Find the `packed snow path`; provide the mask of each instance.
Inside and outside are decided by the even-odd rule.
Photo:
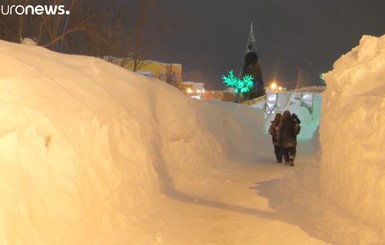
[[[377,244],[378,239],[372,230],[345,213],[340,209],[325,201],[319,194],[318,163],[316,152],[305,145],[300,145],[295,167],[289,167],[274,162],[273,155],[263,162],[228,164],[226,168],[213,170],[211,176],[197,176],[196,181],[183,182],[175,186],[165,168],[159,169],[163,184],[164,200],[159,205],[161,209],[150,215],[150,220],[145,221],[143,225],[149,230],[156,233],[152,234],[155,244],[267,244],[362,244],[362,240],[370,244]]]

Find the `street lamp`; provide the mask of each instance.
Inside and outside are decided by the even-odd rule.
[[[278,85],[274,82],[273,82],[270,87],[271,87],[272,90],[276,90],[277,86]]]

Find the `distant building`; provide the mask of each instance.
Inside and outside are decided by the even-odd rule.
[[[182,65],[175,63],[165,63],[156,61],[148,60],[144,60],[142,61],[136,61],[137,70],[135,72],[148,77],[152,78],[156,78],[166,82],[180,89],[182,84]],[[130,59],[118,58],[109,56],[103,57],[103,59],[133,71],[134,64],[134,60]]]
[[[205,90],[204,85],[204,83],[192,82],[193,81],[189,81],[185,82],[182,82],[182,88],[181,90],[187,95],[193,98],[206,101],[211,100],[224,101],[233,102],[235,97],[233,88],[228,88],[225,90],[218,90],[220,91],[212,90]]]
[[[182,82],[182,83],[180,88],[182,92],[191,97],[194,98],[201,100],[202,100],[206,91],[204,88],[204,83],[195,82],[190,81]]]
[[[195,82],[189,81],[185,81],[187,82],[182,82],[181,90],[186,93],[198,92],[205,91],[204,87],[204,83]]]

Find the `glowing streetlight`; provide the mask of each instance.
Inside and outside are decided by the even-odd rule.
[[[187,88],[186,92],[189,94],[193,92],[191,88]]]
[[[272,90],[276,90],[277,89],[277,85],[274,81],[270,86]]]

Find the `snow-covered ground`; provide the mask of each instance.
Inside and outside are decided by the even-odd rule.
[[[339,179],[326,180],[327,170],[319,174],[320,156],[323,164],[335,150],[326,146],[337,132],[330,133],[321,123],[321,152],[317,135],[311,140],[299,142],[296,167],[292,168],[275,163],[270,137],[264,132],[264,113],[244,105],[216,102],[202,102],[187,97],[174,88],[158,80],[146,78],[95,58],[58,54],[36,46],[13,44],[0,41],[0,244],[165,244],[169,245],[192,244],[383,244],[382,224],[368,226],[354,211],[354,205],[340,207],[327,199],[320,190],[328,180],[337,186],[341,184]],[[336,104],[342,113],[350,104]],[[326,193],[334,193],[325,186]],[[373,148],[374,153],[383,149]],[[372,144],[380,144],[374,138]],[[383,199],[379,206],[384,207]]]

